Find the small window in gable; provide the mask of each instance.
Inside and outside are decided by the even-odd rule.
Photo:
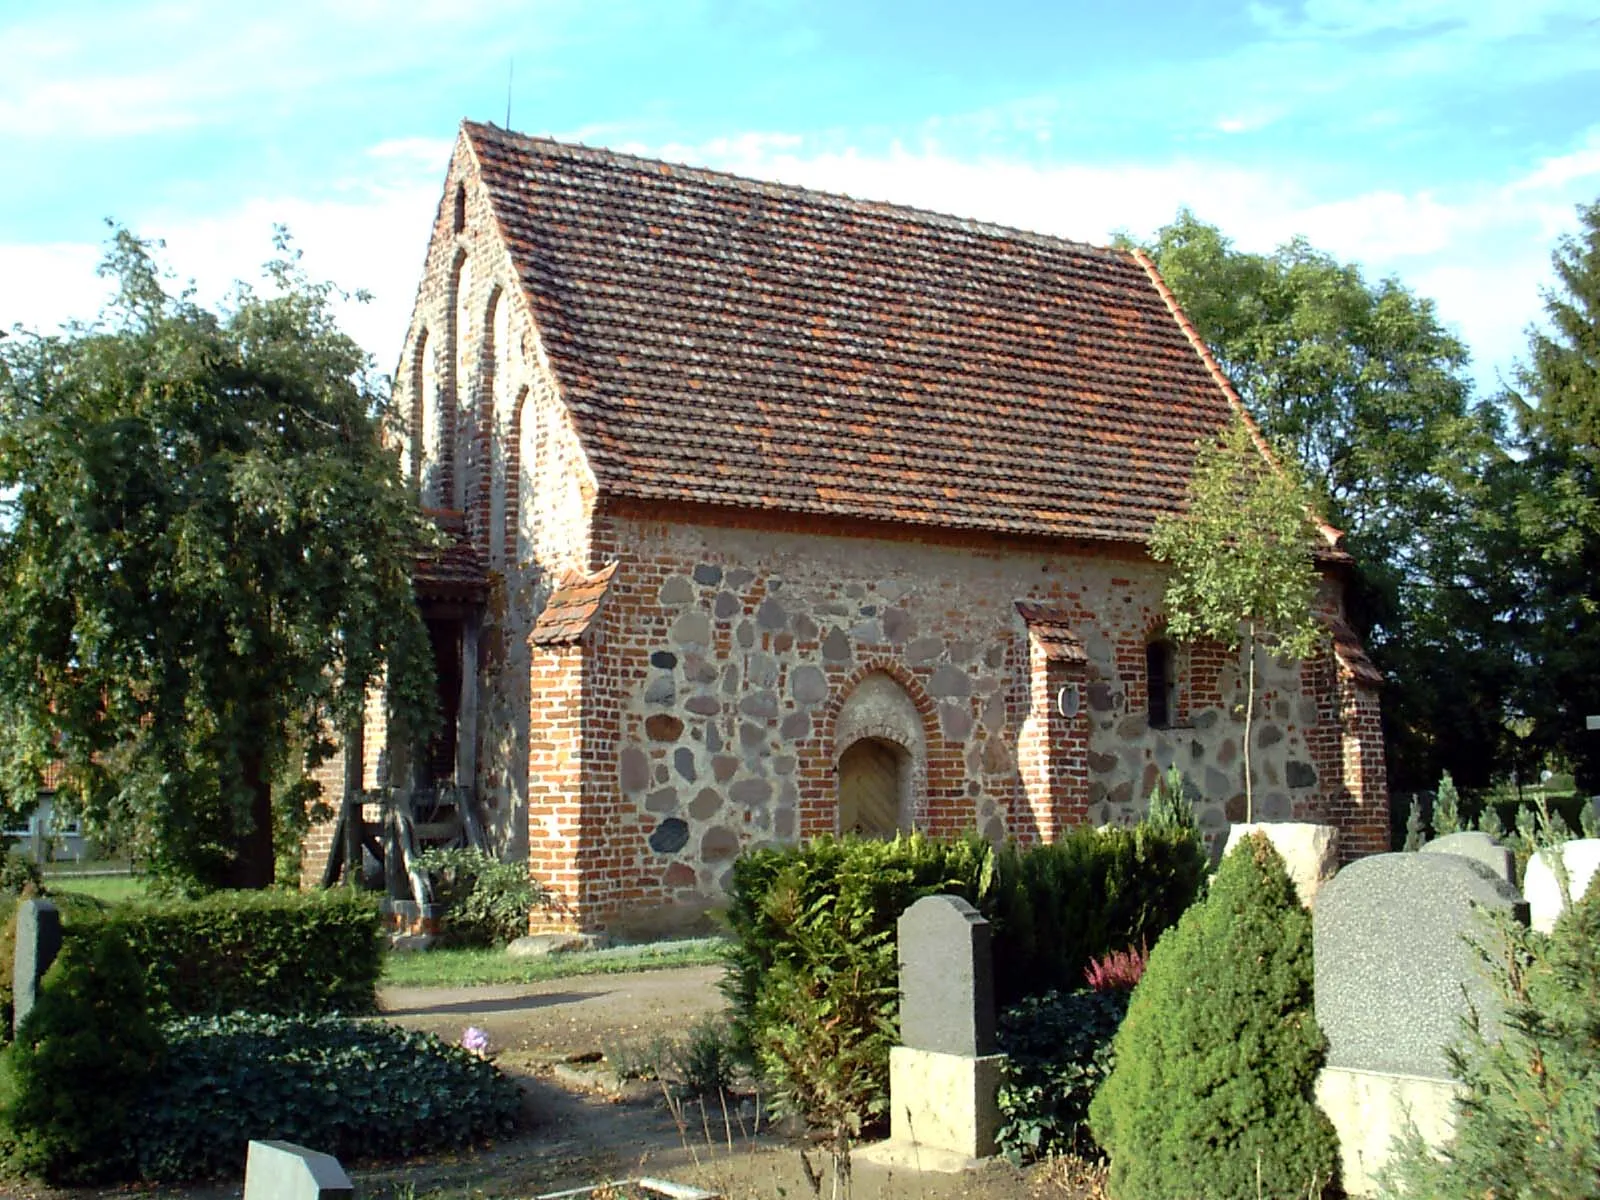
[[[1153,728],[1170,728],[1177,718],[1177,696],[1175,650],[1171,641],[1159,639],[1147,643],[1146,650],[1147,690],[1148,702],[1148,724]]]
[[[458,234],[464,231],[466,222],[466,200],[464,184],[458,184],[454,198],[453,231]]]

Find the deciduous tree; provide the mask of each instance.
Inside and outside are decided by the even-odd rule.
[[[1183,211],[1145,247],[1271,443],[1300,464],[1329,521],[1343,531],[1356,567],[1348,602],[1351,615],[1388,680],[1383,705],[1391,783],[1399,788],[1426,789],[1447,768],[1471,786],[1483,786],[1505,761],[1504,720],[1512,703],[1519,656],[1503,616],[1518,595],[1510,564],[1517,533],[1505,523],[1520,483],[1506,471],[1501,410],[1472,396],[1465,347],[1441,325],[1433,305],[1390,278],[1372,284],[1356,269],[1296,238],[1269,255],[1241,252],[1216,228]]]
[[[1247,820],[1254,820],[1251,754],[1257,648],[1263,643],[1289,658],[1304,659],[1314,652],[1321,632],[1313,611],[1319,577],[1312,556],[1317,535],[1304,492],[1290,466],[1271,462],[1243,419],[1236,419],[1216,442],[1200,446],[1184,512],[1158,521],[1152,534],[1151,554],[1171,567],[1165,597],[1169,632],[1182,641],[1214,640],[1236,651],[1243,644],[1246,669],[1243,769]]]
[[[0,342],[0,638],[0,765],[8,804],[26,805],[50,761],[63,764],[61,797],[97,825],[124,829],[141,864],[182,887],[265,886],[273,881],[272,780],[295,746],[311,766],[330,751],[329,733],[357,718],[368,687],[385,674],[397,728],[421,727],[431,704],[431,664],[409,577],[427,535],[394,455],[379,443],[385,396],[358,346],[338,330],[330,311],[331,288],[307,281],[281,238],[266,295],[242,286],[219,314],[167,292],[147,244],[118,231],[103,269],[120,287],[100,322],[53,337],[17,333]]]

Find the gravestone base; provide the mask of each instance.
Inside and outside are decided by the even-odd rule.
[[[894,1046],[890,1053],[891,1140],[883,1145],[903,1147],[908,1153],[924,1155],[923,1170],[961,1170],[995,1153],[1000,1118],[997,1097],[1005,1055],[966,1056]],[[930,1166],[935,1157],[949,1156],[951,1166]]]
[[[1377,1192],[1376,1175],[1390,1162],[1396,1138],[1402,1138],[1413,1125],[1428,1145],[1437,1148],[1449,1141],[1455,1126],[1454,1102],[1464,1089],[1452,1080],[1348,1068],[1324,1067],[1316,1084],[1316,1100],[1335,1128],[1340,1143],[1342,1184],[1349,1197],[1370,1196]]]

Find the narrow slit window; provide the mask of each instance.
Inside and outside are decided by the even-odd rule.
[[[1176,686],[1174,649],[1170,641],[1158,640],[1147,643],[1146,656],[1148,707],[1148,724],[1153,728],[1169,728],[1176,718]]]

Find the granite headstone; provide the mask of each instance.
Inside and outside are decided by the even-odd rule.
[[[900,1044],[913,1049],[973,1057],[992,1054],[995,1049],[995,1018],[990,925],[971,904],[959,897],[943,895],[918,899],[898,921],[899,966],[902,995]]]
[[[1328,1066],[1445,1079],[1449,1075],[1445,1047],[1459,1039],[1469,1003],[1491,1023],[1501,1010],[1469,939],[1484,940],[1491,935],[1486,913],[1505,912],[1526,923],[1528,906],[1514,889],[1483,863],[1456,854],[1393,853],[1366,857],[1348,865],[1323,888],[1318,900],[1314,933],[1316,1020],[1328,1039]]]
[[[1482,863],[1509,885],[1515,886],[1514,856],[1512,851],[1489,835],[1478,831],[1465,831],[1447,835],[1428,842],[1421,848],[1421,852],[1435,854],[1456,854]]]
[[[62,944],[62,931],[59,910],[48,900],[31,899],[23,901],[17,908],[13,979],[13,1034],[18,1029],[37,1001],[39,983],[59,952]]]
[[[352,1200],[354,1193],[349,1177],[335,1157],[285,1141],[251,1140],[248,1145],[243,1200]]]

